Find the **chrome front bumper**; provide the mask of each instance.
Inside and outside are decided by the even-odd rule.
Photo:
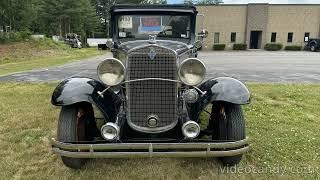
[[[62,156],[74,158],[111,158],[152,157],[218,157],[233,156],[242,154],[249,151],[248,138],[240,141],[230,142],[222,142],[206,143],[202,142],[182,143],[120,143],[98,144],[84,144],[62,143],[52,138],[51,142],[53,152]]]

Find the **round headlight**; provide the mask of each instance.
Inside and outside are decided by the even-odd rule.
[[[180,80],[184,83],[188,85],[196,85],[202,82],[205,77],[206,71],[205,65],[198,59],[194,58],[190,58],[185,60],[181,63],[179,70],[179,74]]]
[[[101,127],[101,134],[104,139],[109,140],[114,140],[119,137],[119,132],[120,130],[118,125],[114,123],[110,122],[107,123]]]
[[[124,80],[125,74],[125,67],[121,61],[117,59],[113,58],[109,58],[100,63],[97,70],[98,76],[101,81],[105,84],[109,86],[115,86],[119,84]]]
[[[199,124],[194,121],[188,121],[184,123],[182,127],[182,132],[185,137],[191,139],[195,138],[199,135],[201,130]]]

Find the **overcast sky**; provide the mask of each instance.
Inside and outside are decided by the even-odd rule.
[[[279,4],[320,4],[320,0],[223,0],[225,4],[239,4],[256,3],[262,3]],[[183,2],[183,0],[168,0],[169,5],[170,4],[174,4],[176,3],[178,4]]]

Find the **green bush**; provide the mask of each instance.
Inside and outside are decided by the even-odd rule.
[[[271,43],[269,43],[265,45],[264,49],[270,51],[277,51],[282,49],[283,45],[281,44]]]
[[[214,44],[213,47],[214,50],[224,50],[226,46],[225,44]]]
[[[1,32],[0,35],[0,43],[14,42],[18,42],[26,40],[30,38],[31,34],[31,32],[29,31],[22,31],[20,32]]]
[[[0,32],[0,43],[6,43],[8,39],[7,34],[7,33]]]
[[[233,50],[247,50],[247,44],[234,44],[233,46]]]
[[[285,46],[285,50],[292,51],[300,51],[302,48],[302,46],[294,45],[290,45],[292,46]]]
[[[26,39],[30,39],[30,38],[32,34],[30,31],[20,31],[22,32],[17,32],[19,35],[21,39],[26,40]]]
[[[10,32],[9,35],[9,41],[12,42],[19,42],[23,40],[20,33],[18,32]]]

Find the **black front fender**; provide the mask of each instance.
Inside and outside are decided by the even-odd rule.
[[[115,121],[117,113],[118,113],[121,102],[120,98],[111,90],[105,91],[103,98],[96,92],[103,91],[106,87],[101,83],[93,79],[87,78],[70,78],[61,82],[55,89],[52,95],[51,104],[58,106],[65,106],[74,104],[82,102],[87,102],[96,105],[103,114],[107,121],[111,121],[111,122]]]
[[[199,86],[200,89],[207,92],[207,96],[210,97],[210,102],[217,101],[223,101],[235,104],[241,105],[248,104],[250,101],[250,93],[248,89],[243,83],[236,79],[228,77],[220,77],[214,79],[208,80]]]
[[[189,112],[190,118],[196,121],[197,121],[200,113],[209,103],[212,103],[220,101],[235,104],[242,105],[250,103],[250,93],[247,87],[241,82],[240,81],[233,78],[227,77],[218,77],[220,78],[216,78],[208,80],[203,83],[198,88],[207,93],[198,99],[197,103],[189,104]]]

